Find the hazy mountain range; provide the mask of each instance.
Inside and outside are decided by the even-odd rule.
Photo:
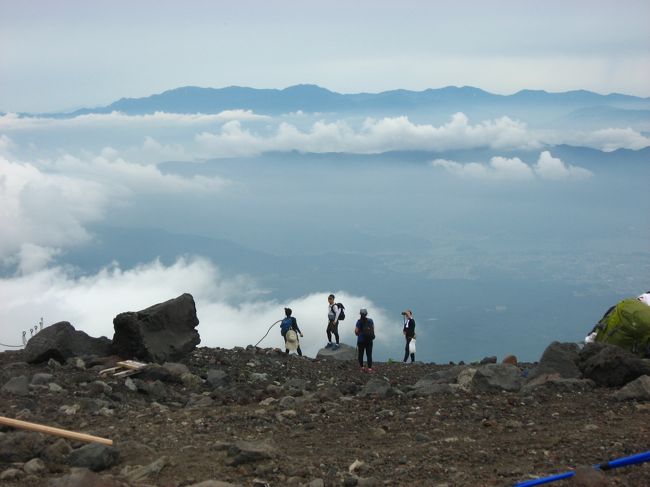
[[[541,90],[523,90],[511,95],[498,95],[473,87],[447,87],[422,91],[394,90],[377,93],[342,94],[314,85],[302,84],[282,89],[262,89],[234,86],[222,88],[180,87],[146,97],[136,98],[123,98],[106,106],[84,108],[68,113],[55,113],[48,116],[75,116],[94,113],[109,113],[115,111],[133,115],[150,114],[157,112],[184,113],[217,113],[227,110],[242,109],[270,115],[300,111],[313,112],[343,112],[368,113],[380,111],[384,113],[396,112],[405,113],[413,111],[437,109],[470,112],[479,109],[501,114],[512,115],[530,113],[531,108],[550,111],[557,115],[562,114],[580,118],[595,116],[600,117],[614,115],[618,118],[641,118],[648,121],[650,110],[650,99],[615,93],[606,95],[580,90],[558,93],[551,93]]]

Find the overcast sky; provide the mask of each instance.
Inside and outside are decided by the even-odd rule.
[[[232,85],[281,88],[300,83],[314,83],[341,93],[375,92],[399,88],[418,90],[454,85],[472,85],[495,93],[509,94],[525,88],[552,91],[586,89],[602,93],[618,92],[650,97],[650,3],[646,0],[570,0],[548,1],[528,0],[402,1],[366,0],[352,2],[243,0],[233,1],[187,0],[183,2],[165,0],[113,1],[58,0],[0,0],[0,111],[52,111],[107,104],[122,97],[139,97],[186,85],[221,87]]]

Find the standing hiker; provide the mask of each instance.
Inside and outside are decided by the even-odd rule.
[[[290,350],[296,350],[299,356],[302,356],[302,352],[299,345],[298,334],[302,337],[304,337],[297,324],[297,320],[292,316],[292,310],[289,308],[284,308],[285,314],[286,317],[282,320],[280,328],[281,330],[281,334],[285,341],[285,353],[288,354]]]
[[[373,373],[372,364],[372,355],[373,343],[375,336],[374,324],[373,320],[367,317],[367,309],[360,309],[360,319],[356,322],[355,333],[357,336],[357,341],[358,359],[362,372]],[[368,367],[365,369],[363,360],[364,350],[367,358]]]
[[[328,297],[328,301],[329,305],[328,310],[328,323],[326,331],[328,339],[328,343],[325,348],[331,348],[335,350],[339,348],[339,335],[338,331],[339,317],[341,310],[335,302],[335,297],[332,293]],[[336,342],[334,345],[332,342],[332,335],[334,335]]]
[[[403,362],[407,362],[409,355],[410,354],[412,364],[415,360],[415,353],[410,353],[410,348],[411,341],[415,339],[415,321],[412,316],[412,310],[407,310],[400,313],[403,315],[404,319],[403,333],[405,337],[406,343],[405,348],[405,352]]]

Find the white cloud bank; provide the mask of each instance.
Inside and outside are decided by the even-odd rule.
[[[530,166],[517,157],[513,158],[494,157],[487,163],[479,163],[475,162],[463,163],[442,159],[432,160],[432,166],[442,168],[452,174],[465,178],[496,181],[527,181],[539,178],[546,180],[564,181],[573,180],[582,180],[590,178],[594,174],[586,169],[566,164],[560,159],[552,156],[549,151],[543,151],[534,166]]]
[[[87,130],[114,135],[114,143],[127,132],[131,135],[139,135],[145,143],[140,147],[120,148],[133,159],[141,155],[163,160],[165,156],[170,159],[191,160],[197,157],[208,158],[251,156],[270,151],[333,152],[368,154],[400,150],[440,151],[478,148],[532,150],[551,145],[566,144],[610,151],[622,148],[635,150],[650,146],[650,138],[630,128],[609,128],[590,132],[578,131],[531,130],[525,123],[505,116],[472,124],[464,113],[453,114],[448,122],[439,126],[413,122],[406,116],[376,118],[368,118],[359,125],[352,125],[344,119],[332,121],[319,120],[312,124],[301,127],[287,121],[291,116],[271,117],[257,114],[249,110],[230,110],[215,114],[180,114],[159,112],[149,115],[128,115],[117,112],[106,114],[91,114],[62,119],[27,117],[9,114],[0,117],[0,134],[28,134],[64,133]],[[84,137],[74,133],[67,138],[83,144]],[[0,136],[0,154],[4,144]]]
[[[19,345],[23,331],[33,327],[43,317],[46,325],[61,321],[68,321],[77,329],[82,330],[92,336],[113,336],[112,319],[121,312],[141,310],[154,304],[176,297],[185,292],[192,294],[196,302],[201,346],[222,347],[244,346],[257,343],[265,334],[270,325],[284,316],[283,310],[285,306],[291,307],[304,336],[301,340],[301,347],[307,355],[313,356],[326,342],[325,330],[327,310],[326,298],[330,291],[313,293],[281,303],[262,299],[263,292],[255,288],[254,284],[247,278],[224,279],[211,261],[202,258],[178,259],[174,265],[166,266],[157,261],[128,270],[123,270],[117,267],[103,269],[98,274],[84,277],[73,277],[61,268],[44,269],[22,276],[0,280],[0,294],[3,298],[0,302],[0,344]],[[340,325],[341,341],[354,346],[356,339],[353,332],[359,308],[366,307],[377,324],[377,337],[379,341],[388,339],[387,320],[384,312],[364,297],[337,292],[337,300],[345,303],[348,317]],[[259,345],[263,347],[280,347],[283,343],[277,325]]]
[[[11,160],[0,154],[0,221],[2,225],[2,237],[0,241],[0,262],[18,261],[22,272],[33,268],[33,261],[42,262],[46,257],[55,255],[58,249],[86,241],[89,236],[84,226],[102,219],[112,206],[127,204],[134,199],[136,194],[161,194],[174,195],[199,192],[206,193],[218,191],[228,183],[222,179],[199,176],[188,178],[161,173],[156,166],[133,164],[118,157],[116,152],[108,147],[99,155],[85,159],[64,155],[50,161],[23,162]]]

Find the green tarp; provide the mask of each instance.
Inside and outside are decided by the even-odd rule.
[[[595,341],[617,345],[641,356],[650,357],[650,307],[637,299],[631,298],[622,301],[608,311],[599,322],[595,329],[597,333]]]

